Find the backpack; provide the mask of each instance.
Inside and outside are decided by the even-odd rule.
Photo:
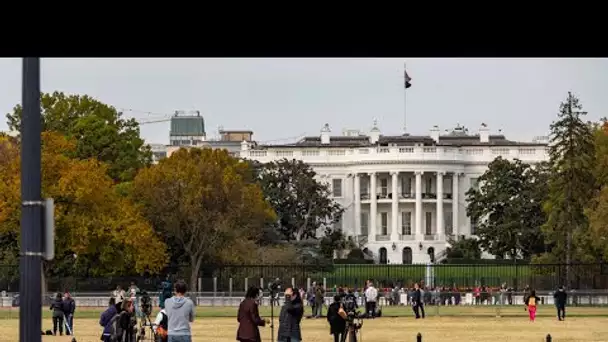
[[[124,329],[122,328],[120,324],[121,318],[124,313],[125,312],[118,314],[117,314],[113,317],[112,318],[109,323],[110,325],[110,342],[122,342],[124,337],[125,333]]]

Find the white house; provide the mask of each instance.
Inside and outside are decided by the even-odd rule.
[[[484,173],[488,164],[498,156],[509,159],[517,158],[531,164],[548,160],[546,138],[536,139],[532,142],[517,142],[506,139],[504,135],[492,135],[486,125],[482,124],[477,134],[469,134],[465,128],[459,126],[443,136],[435,125],[428,136],[414,136],[410,135],[388,136],[382,135],[375,122],[373,128],[366,136],[356,131],[346,131],[340,136],[333,136],[327,123],[322,129],[320,136],[306,137],[296,143],[283,145],[253,145],[244,141],[241,145],[241,157],[266,162],[283,159],[299,159],[311,165],[322,181],[328,183],[336,200],[344,206],[345,210],[339,226],[350,236],[363,245],[377,262],[394,264],[426,263],[443,257],[449,236],[457,237],[474,235],[475,226],[466,215],[465,193],[468,189],[477,185],[477,178]]]

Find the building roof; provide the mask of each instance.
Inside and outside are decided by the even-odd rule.
[[[508,140],[504,135],[489,135],[489,142],[481,142],[479,135],[470,135],[464,132],[453,132],[446,135],[440,135],[437,143],[431,136],[398,135],[390,136],[380,135],[378,142],[374,144],[370,143],[370,137],[366,135],[354,136],[331,136],[329,144],[322,144],[320,136],[313,136],[305,137],[295,143],[276,145],[260,145],[259,148],[350,148],[380,146],[413,146],[417,145],[428,146],[451,146],[455,147],[466,146],[547,146],[543,143],[533,142],[520,142]]]

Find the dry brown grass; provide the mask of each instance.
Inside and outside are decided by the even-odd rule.
[[[577,341],[607,341],[608,331],[607,319],[600,317],[575,317],[559,323],[555,318],[542,317],[533,323],[529,322],[523,311],[521,317],[495,318],[467,317],[430,317],[424,320],[416,320],[410,317],[384,318],[364,321],[361,342],[408,341],[415,341],[417,332],[422,333],[424,342],[442,341],[467,342],[475,341],[482,342],[500,341],[535,342],[545,341],[545,336],[550,332],[556,342]],[[194,341],[227,342],[235,341],[237,324],[236,318],[199,318],[194,324]],[[305,342],[332,341],[326,321],[322,319],[307,319],[302,322],[303,337]],[[101,330],[96,319],[80,319],[75,322],[78,342],[99,342]],[[0,320],[0,341],[14,342],[18,341],[18,319]],[[70,337],[45,337],[42,342],[70,342]],[[261,328],[263,341],[270,341],[270,328]],[[51,327],[51,320],[47,319],[42,323],[45,329]]]

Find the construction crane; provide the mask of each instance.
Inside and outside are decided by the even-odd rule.
[[[139,112],[148,114],[152,114],[162,116],[159,118],[135,118],[139,125],[143,125],[159,123],[167,122],[171,121],[171,117],[184,116],[201,116],[201,112],[198,110],[188,110],[190,111],[182,110],[177,110],[172,114],[163,114],[148,112],[141,111],[129,109],[123,109],[123,111],[134,112]]]

